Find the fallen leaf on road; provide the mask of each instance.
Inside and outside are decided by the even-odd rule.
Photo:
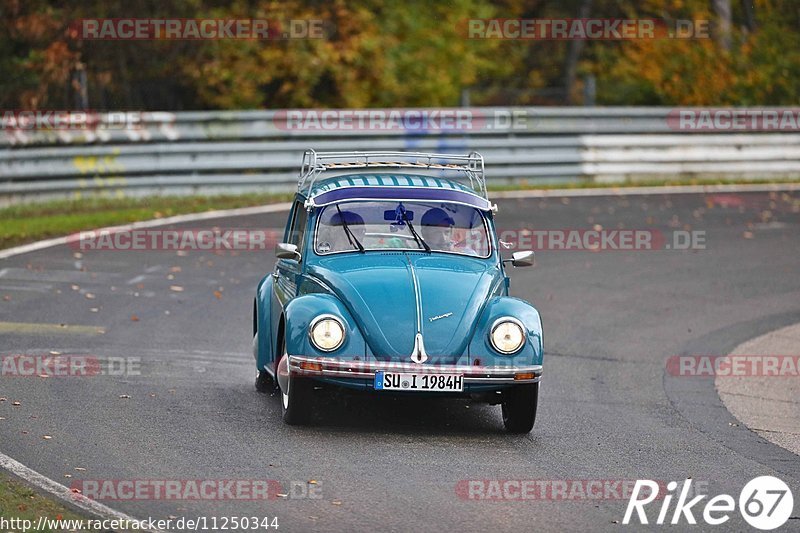
[[[77,291],[80,290],[80,286],[76,285],[77,284],[73,284],[72,283],[71,288],[73,291]]]
[[[182,270],[183,269],[179,266],[174,266],[170,268],[170,272],[177,273],[181,272]]]
[[[52,436],[48,435],[44,435],[43,438],[45,440],[52,440]]]
[[[67,478],[72,478],[72,475],[70,474],[64,474],[64,477]]]
[[[214,295],[217,299],[221,299],[222,297],[222,293],[219,291],[214,291]]]
[[[61,355],[61,352],[59,351],[49,351],[49,354],[52,355]]]
[[[4,295],[3,298],[4,301],[9,301],[11,300],[11,296],[9,295]]]
[[[337,500],[335,500],[331,502],[333,505],[337,505],[338,506],[342,505],[342,502]]]
[[[318,482],[317,481],[312,479],[308,481],[309,484],[316,485]]]
[[[137,315],[133,314],[132,316],[131,314],[131,321],[136,322],[140,321],[139,320],[139,317]]]
[[[129,399],[130,397],[129,395],[125,394],[121,395],[119,395],[119,398],[122,399]]]
[[[86,471],[86,468],[80,467],[75,467],[74,470],[79,471]]]
[[[95,313],[99,312],[99,308],[95,308],[97,307],[93,308],[90,308],[90,312]]]
[[[184,287],[176,285],[172,285],[171,287],[170,285],[170,290],[176,292],[182,292],[184,291]]]
[[[746,232],[743,232],[742,237],[745,239],[753,239],[754,237],[754,236],[753,232],[748,231],[744,231]]]
[[[18,401],[14,401],[13,403],[12,401],[12,406],[20,406],[21,404],[22,403]]]
[[[86,299],[88,299],[92,300],[96,298],[96,296],[92,293],[86,293],[85,296]]]

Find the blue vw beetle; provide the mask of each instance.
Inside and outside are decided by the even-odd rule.
[[[256,389],[267,393],[279,388],[284,422],[291,424],[307,424],[314,409],[315,387],[323,383],[386,394],[466,397],[502,406],[503,423],[509,432],[528,433],[534,425],[543,360],[542,326],[538,311],[526,302],[508,296],[506,265],[532,266],[533,252],[515,252],[511,259],[502,259],[492,216],[497,209],[488,200],[482,156],[393,152],[349,152],[319,153],[309,150],[304,155],[297,192],[282,242],[276,246],[277,262],[274,271],[259,282],[254,304],[253,349],[257,367]]]

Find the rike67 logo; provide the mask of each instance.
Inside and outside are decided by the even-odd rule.
[[[776,477],[768,476],[760,476],[748,482],[739,494],[738,511],[749,525],[759,530],[773,530],[786,523],[793,511],[793,495],[786,483]],[[678,495],[676,491],[679,483],[672,481],[666,485],[666,495],[659,494],[660,484],[651,480],[637,480],[630,498],[622,523],[630,524],[635,510],[639,523],[648,524],[648,517],[645,511],[646,506],[657,499],[662,499],[661,506],[655,524],[662,525],[668,523],[675,525],[685,520],[687,524],[697,524],[694,512],[700,513],[700,507],[693,510],[707,495],[699,495],[689,500],[692,480],[686,479]],[[736,510],[736,502],[732,496],[723,493],[708,500],[702,508],[702,520],[709,525],[721,525],[728,521],[732,512]],[[672,513],[671,520],[667,521],[673,499],[677,495],[677,501]],[[647,495],[640,499],[641,494]]]

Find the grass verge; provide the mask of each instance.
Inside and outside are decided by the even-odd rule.
[[[18,519],[18,524],[25,520],[30,520],[33,524],[37,523],[40,516],[55,520],[61,519],[66,520],[87,518],[79,515],[57,502],[41,495],[20,482],[0,473],[0,515],[7,520]],[[48,532],[57,530],[45,528],[38,531]],[[22,526],[17,529],[11,528],[11,530],[22,530]]]
[[[255,206],[291,200],[292,194],[252,194],[231,196],[173,196],[137,198],[67,200],[32,204],[22,204],[0,209],[0,249],[6,248],[51,237],[66,235],[84,230],[182,214],[203,212],[213,210]]]

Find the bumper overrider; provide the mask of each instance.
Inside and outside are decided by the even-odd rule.
[[[423,374],[427,373],[461,375],[467,384],[489,384],[508,385],[540,382],[543,371],[542,365],[512,366],[482,366],[423,364],[385,361],[369,362],[337,359],[329,357],[320,357],[288,355],[288,370],[291,375],[326,378],[362,380],[372,379],[378,371]]]

